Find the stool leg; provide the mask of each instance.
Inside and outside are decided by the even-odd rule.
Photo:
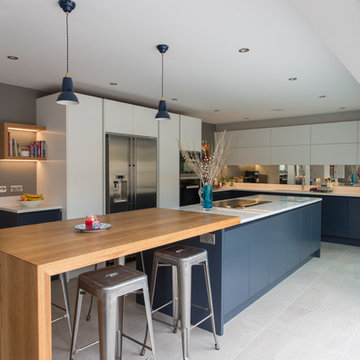
[[[72,360],[73,359],[73,355],[76,350],[77,346],[77,342],[79,325],[81,310],[83,298],[83,296],[85,293],[82,289],[78,289],[76,305],[75,317],[74,322],[74,328],[72,332],[72,341],[71,345],[70,358],[68,359]]]
[[[215,325],[214,315],[213,308],[212,295],[210,281],[209,269],[208,265],[208,261],[207,260],[203,262],[204,273],[205,277],[207,294],[208,298],[209,309],[211,316],[211,322],[212,328],[215,344],[215,349],[220,351],[220,347],[217,340]]]
[[[154,258],[153,262],[152,271],[151,281],[150,290],[150,309],[152,309],[153,308],[154,296],[156,282],[158,267],[158,261]],[[147,341],[148,331],[148,324],[146,327],[144,341],[144,345],[145,345]],[[143,346],[140,353],[141,356],[144,356],[145,354],[146,349],[145,346]]]
[[[98,313],[99,329],[100,351],[100,360],[114,360],[116,353],[116,325],[117,301],[117,297],[107,296],[102,297],[98,297]]]
[[[187,264],[181,265],[177,268],[180,270],[178,275],[179,279],[179,294],[181,318],[182,345],[183,349],[183,360],[189,360],[189,349],[190,351],[189,343],[190,339],[191,313],[191,267]]]
[[[178,285],[178,281],[177,270],[176,266],[172,266],[172,293],[173,301],[172,306],[173,304],[173,321],[174,327],[173,332],[176,333],[178,328],[179,316],[179,304]]]
[[[60,276],[61,284],[63,292],[65,308],[66,310],[66,316],[68,324],[70,335],[71,338],[72,336],[72,328],[70,312],[69,298],[68,294],[68,290],[65,273],[62,273],[58,276]]]
[[[118,353],[117,358],[120,360],[122,360],[123,339],[124,317],[124,310],[125,298],[126,297],[122,296],[118,298],[118,319],[119,323],[118,330]]]
[[[152,308],[150,303],[148,287],[147,283],[146,283],[143,288],[143,293],[145,306],[147,322],[147,328],[149,333],[151,345],[152,350],[153,360],[156,360],[155,349],[155,339],[153,330],[152,317]]]
[[[91,313],[92,309],[93,301],[94,296],[92,294],[91,297],[89,308],[88,311],[86,318],[86,321],[90,321],[91,319]],[[98,264],[95,264],[94,270],[97,270],[98,268]]]

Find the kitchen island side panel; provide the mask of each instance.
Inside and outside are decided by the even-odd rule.
[[[270,217],[224,230],[223,247],[223,261],[224,285],[224,303],[223,312],[224,324],[237,314],[247,307],[314,256],[319,256],[321,235],[320,230],[321,204],[317,203]]]

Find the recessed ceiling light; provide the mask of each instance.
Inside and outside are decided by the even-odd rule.
[[[6,57],[10,60],[16,60],[20,59],[16,56],[15,56],[10,55]]]
[[[343,106],[341,107],[338,108],[342,110],[346,109],[347,108]]]
[[[178,101],[180,99],[176,98],[171,98],[172,101]]]
[[[272,111],[282,111],[285,109],[279,108],[276,108],[272,109]]]
[[[110,82],[110,85],[115,86],[119,84],[116,82]]]
[[[296,81],[297,79],[297,77],[291,77],[287,79],[290,81]]]
[[[220,112],[220,109],[214,109],[214,112]]]
[[[326,98],[326,95],[320,95],[319,98]]]
[[[244,120],[249,120],[249,117],[245,117]]]
[[[240,48],[238,51],[241,53],[245,53],[250,51],[250,49],[248,48]]]

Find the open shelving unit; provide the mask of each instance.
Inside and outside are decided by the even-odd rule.
[[[46,157],[22,156],[9,156],[9,138],[8,133],[10,132],[14,138],[19,139],[19,143],[23,145],[28,145],[33,142],[37,140],[37,134],[38,132],[46,130],[46,127],[42,126],[27,124],[4,122],[0,123],[0,160],[46,160]]]

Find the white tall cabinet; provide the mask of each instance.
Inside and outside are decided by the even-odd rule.
[[[54,94],[37,99],[37,124],[46,126],[47,130],[41,133],[42,139],[46,141],[47,149],[47,161],[37,163],[37,192],[44,194],[46,200],[52,203],[63,205],[63,219],[69,219],[83,217],[90,214],[96,214],[100,215],[104,213],[103,200],[104,173],[103,152],[103,120],[102,99],[95,97],[78,94],[79,105],[69,106],[56,105],[57,94]]]
[[[180,115],[180,141],[185,150],[192,151],[201,151],[202,128],[202,124],[201,119],[191,117],[182,115]]]
[[[179,126],[180,122],[179,115],[170,113],[171,120],[158,121],[159,130],[158,151],[158,186],[157,190],[158,198],[158,207],[165,208],[170,208],[179,206],[179,152],[177,140],[179,137],[180,128]]]

